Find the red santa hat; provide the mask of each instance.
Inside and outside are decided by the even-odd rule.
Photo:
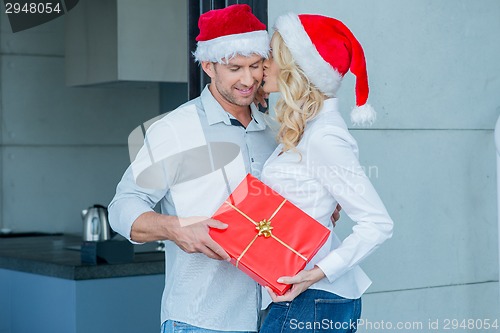
[[[302,69],[313,84],[327,96],[334,98],[344,76],[349,69],[356,77],[355,93],[356,97],[356,106],[351,113],[351,121],[356,125],[371,125],[375,120],[376,114],[373,108],[367,102],[369,90],[367,73],[364,53],[360,44],[353,34],[343,23],[336,19],[319,15],[304,14],[298,15],[291,13],[278,17],[274,27],[283,38],[285,43],[290,50],[296,62]]]
[[[269,37],[264,24],[251,12],[251,8],[245,4],[235,4],[222,9],[212,10],[205,13],[200,16],[198,24],[200,32],[196,38],[197,44],[197,50],[193,53],[195,58],[198,62],[207,61],[221,63],[228,60],[237,55],[249,56],[253,54],[257,54],[267,58],[269,51]]]

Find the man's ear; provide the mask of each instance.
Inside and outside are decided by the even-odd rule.
[[[214,78],[215,76],[215,67],[214,63],[206,61],[204,61],[200,63],[203,70],[210,78]]]

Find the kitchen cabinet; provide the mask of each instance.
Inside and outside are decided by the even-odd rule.
[[[187,71],[188,61],[193,61],[188,52],[188,25],[187,2],[175,0],[87,0],[81,2],[67,14],[65,32],[66,83],[70,86],[81,86],[99,84],[142,82],[187,82]]]
[[[164,253],[146,253],[136,254],[132,263],[113,265],[104,264],[94,265],[81,264],[80,252],[66,249],[80,243],[80,237],[62,236],[49,236],[6,239],[0,239],[0,333],[17,333],[33,331],[41,333],[49,332],[80,333],[121,332],[119,333],[158,332],[160,328],[160,304],[164,281]]]

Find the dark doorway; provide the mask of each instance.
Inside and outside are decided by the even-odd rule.
[[[200,66],[194,61],[192,54],[196,48],[196,44],[195,37],[199,34],[198,23],[199,16],[203,13],[213,9],[217,9],[224,8],[230,5],[237,4],[247,4],[251,7],[253,12],[264,24],[268,25],[268,14],[267,10],[268,6],[268,0],[189,0],[188,17],[188,46],[189,50],[188,57],[188,99],[192,99],[198,97],[209,80],[207,75],[202,71]]]

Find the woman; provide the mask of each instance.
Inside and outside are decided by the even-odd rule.
[[[366,102],[368,95],[368,85],[364,55],[360,44],[345,25],[339,21],[325,16],[288,14],[278,17],[275,27],[275,32],[271,41],[272,55],[264,64],[264,91],[282,93],[275,110],[280,126],[278,138],[280,144],[264,165],[262,180],[318,221],[332,230],[329,240],[311,260],[303,271],[292,277],[282,277],[277,281],[294,285],[284,296],[278,296],[268,289],[273,302],[260,332],[265,333],[308,331],[354,332],[361,312],[361,296],[372,282],[357,265],[392,235],[393,223],[379,197],[358,162],[358,148],[338,109],[338,101],[335,96],[344,75],[349,69],[356,77],[356,93],[357,105],[350,117],[357,124],[371,123],[375,117],[374,111]],[[328,212],[333,211],[338,202],[356,224],[347,238],[341,242],[335,234]],[[263,305],[270,304],[269,298]]]

